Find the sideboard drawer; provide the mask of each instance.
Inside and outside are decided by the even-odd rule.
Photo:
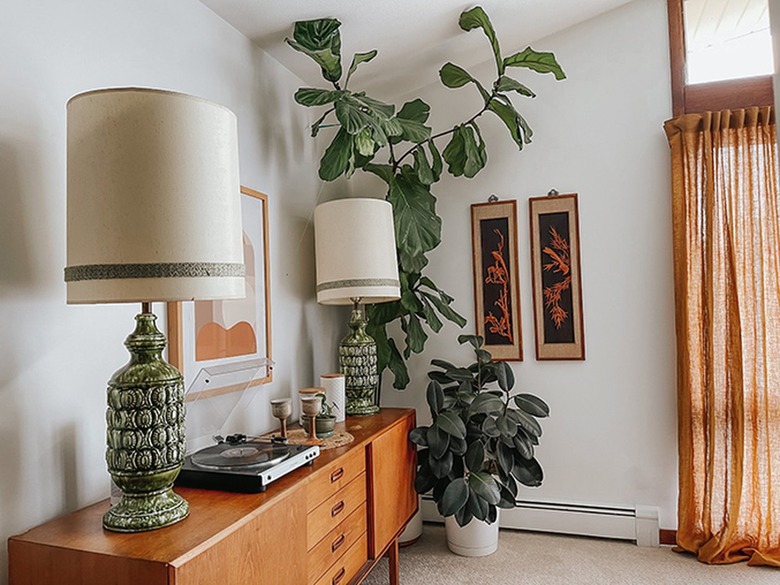
[[[325,500],[347,485],[359,475],[366,472],[366,458],[364,449],[357,449],[343,457],[339,458],[337,462],[322,470],[318,475],[307,487],[307,511],[310,512],[316,508]]]
[[[366,502],[366,474],[361,474],[344,488],[334,494],[324,501],[307,515],[307,550],[310,550],[332,530],[351,514]]]
[[[335,564],[361,537],[365,536],[367,528],[366,505],[363,504],[323,538],[308,554],[308,568],[309,582],[314,582],[322,576],[328,568]]]
[[[368,557],[367,552],[367,535],[364,534],[343,556],[340,561],[333,565],[319,580],[315,582],[315,585],[346,585],[358,572],[366,562]]]

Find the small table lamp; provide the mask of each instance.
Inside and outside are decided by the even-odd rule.
[[[135,330],[124,342],[131,356],[129,363],[114,374],[108,385],[106,461],[110,474],[123,493],[120,501],[105,514],[102,525],[111,531],[136,532],[160,528],[182,520],[188,513],[188,503],[171,489],[185,457],[184,388],[181,374],[161,358],[167,341],[156,325],[150,302],[244,297],[244,290],[236,116],[228,109],[195,97],[167,91],[133,88],[96,90],[76,95],[68,102],[67,155],[67,303],[142,302]]]
[[[380,410],[374,399],[378,383],[376,343],[365,331],[366,324],[359,303],[375,303],[399,300],[400,294],[392,211],[391,204],[381,199],[352,198],[331,201],[317,206],[314,216],[317,286],[317,301],[322,304],[354,305],[349,325],[352,332],[340,342],[339,359],[341,372],[345,374],[346,415],[372,415]]]

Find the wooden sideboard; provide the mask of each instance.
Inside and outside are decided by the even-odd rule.
[[[10,585],[271,585],[357,585],[384,555],[389,558],[391,584],[398,585],[398,537],[416,510],[418,499],[413,487],[416,452],[407,435],[415,425],[414,409],[383,409],[378,415],[347,418],[346,428],[356,439],[345,447],[323,450],[312,466],[295,470],[270,485],[265,493],[245,494],[186,488],[175,489],[190,502],[190,517],[172,526],[149,532],[127,534],[104,531],[100,521],[109,504],[106,500],[32,529],[8,540]]]

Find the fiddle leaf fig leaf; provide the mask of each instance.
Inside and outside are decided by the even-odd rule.
[[[485,144],[478,131],[476,136],[480,139],[478,144],[475,135],[475,127],[472,125],[460,126],[460,131],[463,136],[463,142],[465,158],[465,162],[463,168],[463,174],[468,178],[473,178],[486,164]]]
[[[503,74],[499,79],[497,87],[497,90],[501,92],[514,91],[526,97],[535,98],[536,94],[526,86],[519,82]]]
[[[449,88],[458,88],[472,82],[476,83],[476,80],[464,69],[450,62],[448,62],[440,69],[439,74],[441,80],[444,85]]]
[[[450,62],[448,62],[440,69],[439,74],[442,83],[447,87],[455,89],[463,86],[469,83],[473,83],[477,88],[484,101],[488,102],[490,98],[490,94],[477,79],[470,75],[465,69]]]
[[[371,156],[374,154],[376,145],[370,132],[365,128],[354,137],[354,144],[360,154],[366,156]]]
[[[430,301],[422,295],[421,299],[423,304],[423,308],[422,310],[427,324],[434,333],[438,333],[443,327],[443,324],[436,313]]]
[[[389,185],[394,177],[392,168],[390,165],[382,164],[370,163],[361,168],[366,171],[370,172],[381,179]],[[368,305],[373,308],[385,305],[385,303],[378,304]]]
[[[327,116],[335,111],[335,108],[331,108],[324,113],[319,119],[312,124],[311,129],[311,134],[312,138],[316,137],[323,126],[323,123]],[[323,127],[329,127],[333,125],[327,125]]]
[[[315,88],[299,88],[294,95],[295,101],[301,105],[308,107],[323,105],[334,102],[341,97],[343,92],[335,90],[327,90]]]
[[[352,75],[360,64],[371,61],[377,54],[377,50],[374,50],[366,52],[360,53],[356,53],[353,57],[352,62],[348,71],[347,76],[345,82],[345,88],[349,83],[349,81]]]
[[[423,329],[419,317],[414,313],[409,314],[409,322],[407,330],[406,341],[407,346],[411,352],[419,354],[423,351],[425,343],[428,337]]]
[[[390,360],[387,365],[393,374],[394,376],[394,380],[393,387],[397,389],[402,390],[408,386],[410,379],[406,364],[401,355],[401,354],[392,338],[388,338],[388,344],[390,348]]]
[[[446,517],[455,514],[465,506],[469,496],[469,487],[465,478],[458,478],[450,483],[445,490],[440,501],[440,511],[442,515]]]
[[[389,201],[393,206],[395,233],[401,267],[404,271],[417,272],[421,271],[427,261],[423,255],[437,246],[441,240],[441,219],[435,212],[435,198],[428,187],[421,183],[411,167],[405,167],[390,183]]]
[[[428,142],[429,149],[431,156],[432,162],[432,166],[431,166],[434,178],[434,182],[438,182],[440,178],[443,168],[443,164],[442,157],[438,149],[432,140]]]
[[[458,336],[457,340],[459,344],[469,343],[473,348],[477,349],[481,348],[484,340],[481,336],[464,334]]]
[[[344,174],[348,174],[350,167],[350,163],[353,158],[353,137],[343,128],[341,127],[331,143],[326,150],[321,160],[319,171],[320,178],[325,181],[332,181]]]
[[[288,45],[297,51],[304,53],[316,62],[321,67],[323,78],[336,84],[342,75],[341,60],[341,41],[338,29],[341,24],[337,19],[327,18],[320,19],[296,22],[294,28],[293,39],[285,39]]]
[[[428,186],[432,185],[435,181],[435,177],[424,150],[421,148],[417,148],[414,153],[414,169],[421,183]]]
[[[463,175],[467,157],[463,134],[460,131],[461,126],[457,126],[452,134],[449,142],[442,153],[443,159],[448,163],[448,172],[456,177]]]
[[[408,102],[406,102],[398,112],[397,117],[406,120],[416,122],[423,124],[427,121],[430,113],[430,106],[421,99],[418,98]]]
[[[551,73],[555,76],[556,80],[562,80],[567,77],[558,63],[553,53],[549,52],[538,52],[534,50],[529,46],[524,50],[507,57],[503,61],[504,67],[522,67],[530,69],[538,73]]]
[[[494,54],[497,70],[499,75],[503,74],[505,66],[502,60],[500,48],[498,39],[492,24],[488,16],[481,7],[477,6],[469,10],[465,11],[460,15],[459,24],[462,30],[469,31],[475,28],[482,28],[485,34],[489,40]]]
[[[522,117],[510,103],[506,103],[498,99],[492,99],[486,108],[496,114],[504,123],[508,129],[512,138],[515,142],[521,151],[526,143],[530,143],[532,133],[530,128]]]

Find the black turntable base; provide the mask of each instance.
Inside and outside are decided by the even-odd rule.
[[[311,464],[319,454],[319,446],[293,445],[263,441],[242,440],[236,441],[222,442],[194,453],[186,457],[184,464],[175,484],[181,486],[247,493],[255,493],[264,491],[269,483],[302,465]]]

